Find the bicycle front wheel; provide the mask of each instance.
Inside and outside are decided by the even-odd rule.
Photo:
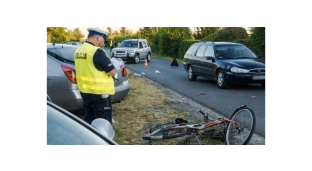
[[[234,112],[230,118],[230,120],[235,122],[229,122],[226,129],[225,136],[225,143],[228,145],[245,145],[248,143],[252,136],[254,132],[256,121],[254,113],[250,108],[246,107],[242,107],[238,109],[238,110]]]

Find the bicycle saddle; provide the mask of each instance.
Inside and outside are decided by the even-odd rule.
[[[188,123],[189,121],[182,118],[176,118],[175,120],[175,124]]]

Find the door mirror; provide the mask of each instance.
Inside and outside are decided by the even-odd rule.
[[[100,132],[108,138],[112,140],[113,140],[114,136],[115,136],[115,132],[112,126],[109,121],[106,120],[101,118],[96,118],[98,119],[93,120],[91,124],[94,127]]]
[[[209,57],[208,55],[207,60],[213,60],[214,58],[210,56]]]

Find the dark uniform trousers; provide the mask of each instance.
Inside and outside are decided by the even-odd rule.
[[[83,100],[84,114],[84,121],[85,121],[90,124],[93,120],[98,118],[102,118],[108,120],[112,125],[112,105],[111,98],[110,94],[107,98],[103,98],[102,95],[100,95],[85,93],[80,92],[81,95]]]

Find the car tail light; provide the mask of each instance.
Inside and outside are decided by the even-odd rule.
[[[62,68],[64,72],[67,77],[73,84],[77,84],[75,73],[75,70],[67,66],[63,65],[61,65]]]
[[[126,77],[127,75],[127,71],[125,65],[121,65],[120,67],[122,72],[122,77]]]

